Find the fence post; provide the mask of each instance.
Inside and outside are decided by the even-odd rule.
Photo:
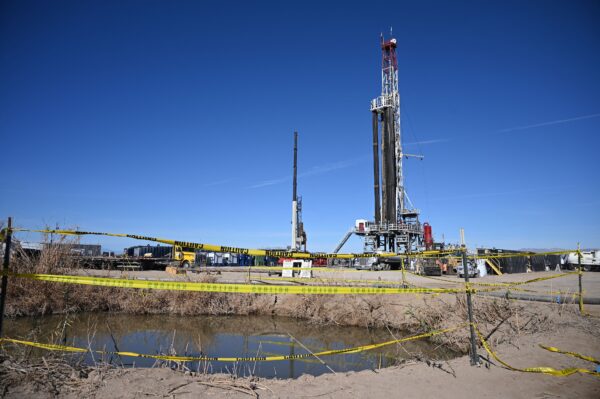
[[[583,300],[582,289],[582,274],[581,256],[580,245],[578,242],[578,248],[577,252],[578,256],[578,272],[579,304],[579,309],[581,314],[585,313],[584,312]]]
[[[407,286],[405,278],[405,266],[404,259],[401,258],[401,262],[402,278],[402,284],[403,288],[407,288]]]
[[[1,287],[0,300],[0,338],[3,334],[3,324],[5,304],[7,291],[8,279],[8,273],[10,258],[10,252],[12,237],[12,219],[13,218],[9,217],[6,231],[4,251],[4,257],[2,271]]]
[[[470,330],[471,356],[470,362],[471,366],[479,365],[479,361],[477,351],[476,338],[473,317],[473,310],[472,305],[471,290],[469,282],[469,270],[467,260],[467,256],[466,247],[463,243],[462,248],[462,254],[463,270],[465,282],[468,315]]]

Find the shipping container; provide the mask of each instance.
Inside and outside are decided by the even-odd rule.
[[[509,257],[495,258],[494,261],[500,264],[501,273],[526,273],[530,262],[530,256],[516,256],[514,257]],[[509,250],[503,249],[487,249],[481,248],[477,250],[478,257],[485,258],[485,255],[501,255],[505,256],[514,253],[522,253],[522,251]]]

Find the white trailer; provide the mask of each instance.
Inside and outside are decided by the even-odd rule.
[[[581,251],[581,263],[582,267],[585,271],[589,271],[600,268],[600,250],[593,250],[589,251]],[[573,268],[578,268],[579,257],[577,252],[570,252],[566,257],[566,263],[568,267]]]
[[[283,264],[282,277],[286,277],[290,278],[294,277],[307,278],[311,278],[312,276],[311,267],[312,269],[312,260],[301,260],[294,259],[290,260],[284,260]]]

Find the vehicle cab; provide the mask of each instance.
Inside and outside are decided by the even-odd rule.
[[[195,264],[196,256],[196,250],[193,248],[183,247],[178,245],[172,246],[172,260],[176,263],[181,267],[187,268],[192,266]]]

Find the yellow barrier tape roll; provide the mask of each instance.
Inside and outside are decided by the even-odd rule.
[[[467,325],[462,325],[449,328],[416,335],[400,339],[388,341],[376,344],[366,345],[344,349],[323,351],[316,353],[270,356],[238,357],[221,357],[199,356],[180,356],[158,355],[142,354],[134,352],[120,351],[113,352],[98,350],[92,350],[91,352],[103,355],[117,355],[131,357],[136,357],[183,362],[196,361],[221,361],[225,362],[260,361],[274,361],[328,356],[340,354],[349,354],[361,352],[396,344],[430,337],[450,332],[464,327]],[[80,348],[62,345],[47,344],[8,338],[0,338],[0,343],[6,342],[49,350],[82,353],[88,352],[87,349]]]
[[[267,285],[224,283],[208,283],[180,281],[165,281],[111,278],[85,276],[65,275],[32,274],[8,273],[12,276],[42,281],[121,288],[166,290],[183,291],[254,294],[291,294],[310,295],[317,294],[338,295],[342,294],[359,295],[386,294],[414,294],[437,293],[450,293],[465,292],[464,289],[418,288],[390,288],[347,286],[333,286],[319,285],[315,286],[301,285]]]
[[[556,376],[568,376],[577,373],[589,374],[591,375],[600,376],[600,373],[590,370],[581,368],[577,368],[555,369],[551,367],[540,367],[520,368],[514,367],[500,359],[496,353],[491,348],[477,327],[475,325],[475,330],[484,348],[492,357],[506,368],[514,371],[546,374]]]

